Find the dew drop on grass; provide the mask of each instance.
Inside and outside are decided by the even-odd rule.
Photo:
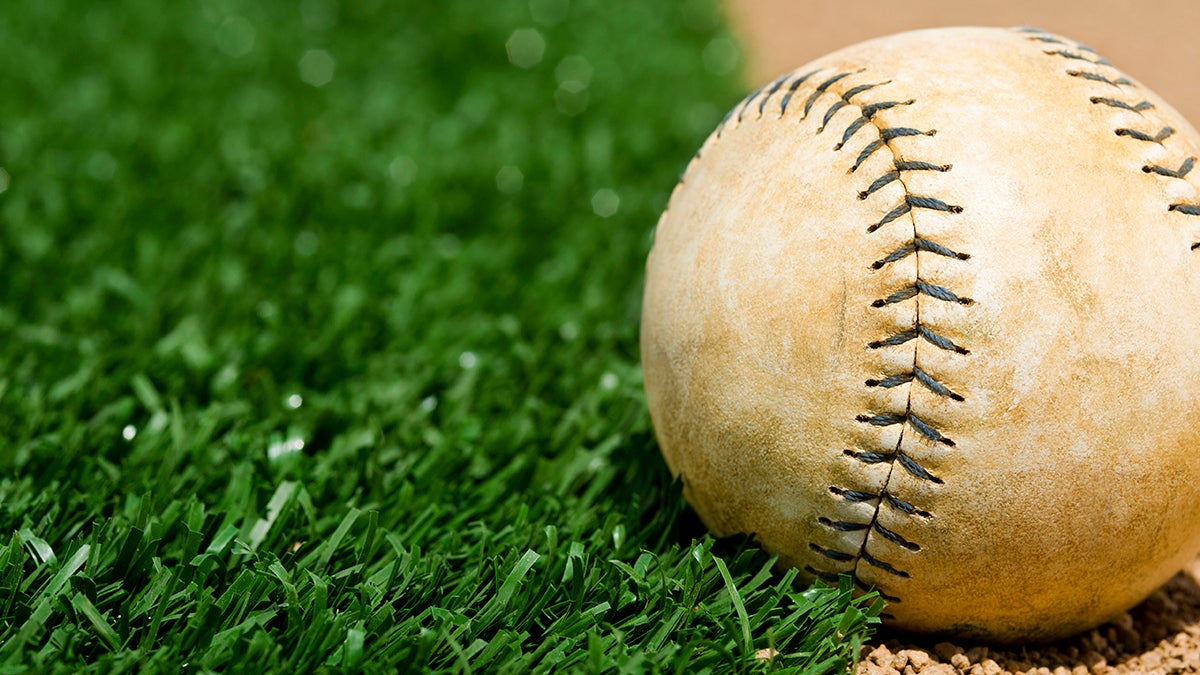
[[[99,151],[92,154],[86,162],[85,168],[89,175],[93,178],[100,181],[108,181],[112,179],[116,171],[117,163],[114,157],[106,151]]]
[[[302,81],[314,87],[321,87],[327,85],[333,80],[336,66],[336,61],[327,50],[307,50],[298,63],[299,72]]]
[[[508,195],[512,195],[520,192],[523,187],[524,178],[523,174],[519,168],[513,165],[506,165],[501,167],[496,176],[496,181],[497,189],[502,193]]]
[[[250,22],[238,15],[225,18],[217,29],[216,36],[217,47],[222,53],[234,58],[239,58],[248,54],[253,50],[256,37],[256,30]]]
[[[273,460],[299,452],[305,447],[305,442],[299,438],[294,437],[279,442],[273,443],[268,447],[267,454],[269,459]]]
[[[726,75],[733,71],[738,65],[740,54],[738,47],[731,39],[724,37],[718,37],[710,41],[702,52],[702,60],[706,69],[715,75]]]
[[[396,183],[401,186],[406,186],[412,183],[416,176],[418,165],[412,157],[405,155],[401,155],[396,157],[389,163],[388,168],[389,177]]]
[[[438,400],[436,396],[431,395],[424,398],[419,405],[420,410],[427,413],[433,411],[437,406]]]
[[[122,437],[127,441],[131,441],[135,438],[137,434],[137,430],[135,426],[131,425],[126,425],[122,431]]]
[[[590,63],[585,57],[578,55],[568,55],[561,60],[555,70],[556,79],[561,86],[572,91],[581,91],[589,86],[593,73],[593,68]]]
[[[462,251],[462,241],[456,236],[450,233],[439,236],[433,240],[432,245],[434,252],[444,259],[452,259],[457,257]]]
[[[310,231],[302,231],[295,236],[294,243],[294,249],[297,254],[301,256],[306,257],[313,255],[317,250],[319,243],[319,239],[317,235]]]
[[[303,404],[303,398],[298,394],[290,394],[286,399],[286,403],[287,407],[294,410],[300,408]]]
[[[607,218],[616,214],[619,209],[620,201],[619,195],[614,191],[610,189],[599,189],[593,196],[591,202],[592,207],[595,214],[601,217]]]
[[[531,28],[516,29],[506,41],[506,51],[510,62],[521,68],[528,69],[540,63],[543,57],[546,45],[545,40],[538,30]]]
[[[573,81],[559,86],[554,95],[555,104],[560,113],[571,117],[581,114],[588,108],[588,94],[585,87]]]
[[[607,372],[602,375],[600,381],[600,385],[603,390],[610,391],[615,390],[619,383],[619,378],[613,373]]]
[[[476,354],[470,351],[466,351],[461,354],[460,355],[458,360],[461,367],[466,370],[472,370],[477,366],[478,360]]]

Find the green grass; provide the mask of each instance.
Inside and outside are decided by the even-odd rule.
[[[637,343],[642,268],[653,224],[688,157],[740,93],[726,29],[710,2],[303,0],[299,2],[43,0],[0,5],[0,626],[0,672],[529,672],[843,670],[880,610],[848,589],[808,589],[745,539],[713,541],[688,509],[658,454],[642,395]]]

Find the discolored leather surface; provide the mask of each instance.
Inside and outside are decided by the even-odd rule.
[[[888,610],[896,627],[1000,641],[1048,640],[1082,630],[1130,608],[1200,551],[1200,523],[1191,513],[1200,496],[1200,265],[1200,171],[1189,168],[1200,147],[1195,130],[1158,97],[1067,38],[1017,30],[962,28],[906,33],[849,47],[785,75],[739,104],[692,161],[659,224],[648,263],[642,323],[642,353],[648,403],[662,451],[700,516],[715,533],[754,532],[763,546],[814,578],[847,573],[891,599]]]

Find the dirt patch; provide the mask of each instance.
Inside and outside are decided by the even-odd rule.
[[[882,630],[873,644],[864,647],[863,659],[857,670],[859,675],[955,675],[995,675],[1015,673],[1045,675],[1093,675],[1131,673],[1159,675],[1200,672],[1200,562],[1199,558],[1138,606],[1116,620],[1074,638],[1034,648],[991,648],[980,644],[930,641],[894,636]]]

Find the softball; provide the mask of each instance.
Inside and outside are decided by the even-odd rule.
[[[647,400],[661,450],[691,504],[714,534],[750,533],[784,565],[826,582],[845,575],[888,600],[886,621],[901,629],[1006,643],[1055,640],[1111,619],[1140,601],[1200,552],[1200,285],[1200,136],[1171,106],[1081,43],[1033,29],[953,28],[899,34],[846,48],[779,78],[736,105],[687,167],[658,225],[647,266],[641,338]]]

